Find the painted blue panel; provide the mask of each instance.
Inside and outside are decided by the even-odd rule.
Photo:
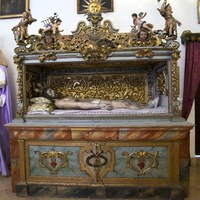
[[[161,178],[168,177],[168,164],[169,162],[168,147],[113,147],[117,156],[116,155],[115,167],[114,172],[109,172],[106,177],[113,178],[121,177],[122,178]],[[147,171],[146,172],[144,175],[138,175],[138,172],[132,168],[131,169],[126,167],[127,156],[125,156],[124,157],[123,152],[127,152],[130,154],[132,153],[141,151],[141,150],[155,154],[158,150],[159,153],[157,157],[158,162],[158,166]]]
[[[125,178],[163,178],[168,177],[169,151],[167,146],[161,147],[126,147],[120,146],[122,147],[112,147],[115,151],[115,165],[114,172],[109,172],[105,177],[114,178],[120,178],[118,177]],[[49,146],[29,146],[30,168],[30,176],[55,176],[62,177],[66,176],[79,177],[88,177],[87,173],[83,171],[80,171],[80,165],[78,159],[78,152],[81,147],[63,147],[55,146],[57,147]],[[132,153],[142,151],[154,153],[159,152],[157,158],[158,162],[158,166],[149,170],[143,175],[138,175],[138,171],[126,167],[127,156],[123,155],[123,151],[124,152]],[[43,153],[51,151],[53,148],[57,152],[67,153],[66,152],[70,151],[74,154],[68,156],[69,167],[62,168],[57,171],[57,174],[53,174],[50,170],[39,165],[39,152]],[[59,158],[55,161],[59,164]]]
[[[33,176],[61,176],[59,177],[66,176],[73,176],[84,177],[88,176],[85,172],[81,171],[80,170],[80,166],[78,160],[78,155],[79,147],[63,147],[55,146],[57,147],[47,146],[29,146],[30,167],[30,175]],[[39,163],[39,155],[38,151],[42,153],[51,151],[53,149],[58,152],[67,153],[65,152],[70,151],[74,154],[72,155],[68,155],[68,160],[69,166],[67,169],[67,167],[59,169],[56,174],[51,173],[49,169],[40,166]],[[59,159],[57,159],[56,161],[58,165],[59,163]]]

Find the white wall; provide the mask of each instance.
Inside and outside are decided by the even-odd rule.
[[[56,12],[62,20],[60,28],[65,30],[62,34],[69,34],[76,29],[77,23],[82,20],[86,21],[86,16],[83,14],[77,14],[77,0],[30,0],[30,8],[34,17],[38,21],[29,26],[29,34],[38,34],[38,30],[44,26],[41,21],[52,15]],[[129,32],[131,29],[132,21],[131,14],[135,12],[138,13],[142,11],[147,13],[145,20],[150,23],[154,24],[154,29],[163,29],[165,24],[164,18],[162,18],[157,10],[160,6],[163,1],[159,2],[156,0],[114,0],[114,12],[110,13],[103,14],[103,18],[111,20],[115,28],[120,29],[120,32]],[[11,88],[13,103],[13,109],[15,114],[16,108],[16,100],[17,86],[16,82],[17,74],[16,65],[13,63],[14,49],[16,46],[11,29],[19,22],[20,18],[16,18],[12,19],[0,19],[0,50],[4,53],[7,62],[9,66],[8,68],[9,80]],[[199,32],[199,26],[197,18],[197,0],[168,0],[168,3],[170,3],[173,9],[175,18],[182,22],[182,26],[178,28],[178,35],[180,36],[184,30],[190,30],[193,32]],[[183,89],[184,66],[185,56],[185,46],[181,44],[180,37],[177,38],[180,43],[181,59],[179,60],[180,72],[180,99],[182,99]],[[191,134],[191,156],[194,157],[194,134]],[[194,113],[190,118],[190,122],[194,123]]]

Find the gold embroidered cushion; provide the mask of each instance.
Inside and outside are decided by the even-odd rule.
[[[51,104],[52,103],[51,100],[48,99],[44,97],[37,97],[30,99],[30,102],[35,104],[36,103],[40,103],[43,104],[41,103],[47,104]]]

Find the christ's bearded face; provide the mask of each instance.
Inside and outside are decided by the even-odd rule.
[[[54,98],[56,94],[56,93],[53,89],[49,88],[47,89],[47,93],[50,97]]]
[[[44,91],[44,96],[49,99],[56,99],[60,98],[60,95],[57,93],[56,92],[54,89],[48,88]]]

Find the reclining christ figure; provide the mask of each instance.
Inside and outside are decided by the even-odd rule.
[[[43,96],[48,99],[53,101],[56,108],[66,110],[74,110],[72,109],[79,110],[94,110],[98,109],[107,110],[120,109],[120,108],[136,110],[147,108],[153,108],[157,107],[158,102],[159,98],[155,98],[152,102],[151,100],[148,104],[144,104],[132,101],[127,99],[123,100],[111,100],[91,99],[83,99],[71,97],[59,98],[59,96],[54,90],[50,88],[46,88],[43,92]]]

